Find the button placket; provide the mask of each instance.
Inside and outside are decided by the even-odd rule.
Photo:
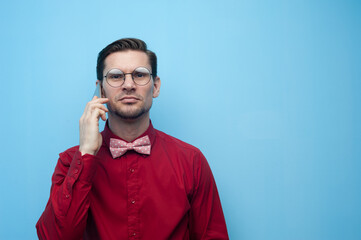
[[[128,201],[128,205],[127,203],[128,211],[128,234],[131,239],[138,239],[140,227],[139,210],[138,198],[139,192],[139,178],[136,169],[138,169],[139,160],[141,155],[135,152],[131,152],[127,157],[127,179]]]

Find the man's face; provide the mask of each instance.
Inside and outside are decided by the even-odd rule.
[[[107,106],[109,110],[109,114],[115,115],[123,119],[134,120],[148,113],[152,105],[152,99],[159,95],[160,84],[160,80],[158,77],[152,76],[150,82],[143,86],[136,85],[132,79],[131,74],[127,74],[123,85],[117,88],[110,86],[104,79],[102,84],[103,90],[103,96],[109,99]],[[125,73],[132,73],[137,67],[144,67],[151,69],[148,56],[144,52],[132,50],[122,51],[113,53],[106,57],[103,75],[105,76],[110,69],[116,68],[121,70]]]

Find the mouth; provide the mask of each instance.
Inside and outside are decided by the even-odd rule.
[[[134,103],[140,100],[138,97],[132,96],[124,96],[119,99],[120,102],[129,104],[130,103]]]

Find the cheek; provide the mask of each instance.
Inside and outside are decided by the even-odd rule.
[[[153,88],[147,91],[147,96],[146,97],[147,101],[152,101],[153,95]]]
[[[104,97],[109,98],[110,101],[112,98],[112,96],[114,96],[116,91],[117,90],[109,87],[106,87],[102,89],[103,91]]]

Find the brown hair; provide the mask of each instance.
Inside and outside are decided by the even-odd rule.
[[[124,38],[116,41],[110,44],[100,51],[98,55],[96,71],[97,71],[97,79],[101,81],[102,81],[104,76],[103,77],[104,64],[105,58],[112,53],[120,51],[131,50],[138,50],[143,52],[147,54],[152,69],[151,69],[153,77],[157,77],[157,58],[155,53],[147,49],[147,46],[145,42],[139,39],[133,38]]]

